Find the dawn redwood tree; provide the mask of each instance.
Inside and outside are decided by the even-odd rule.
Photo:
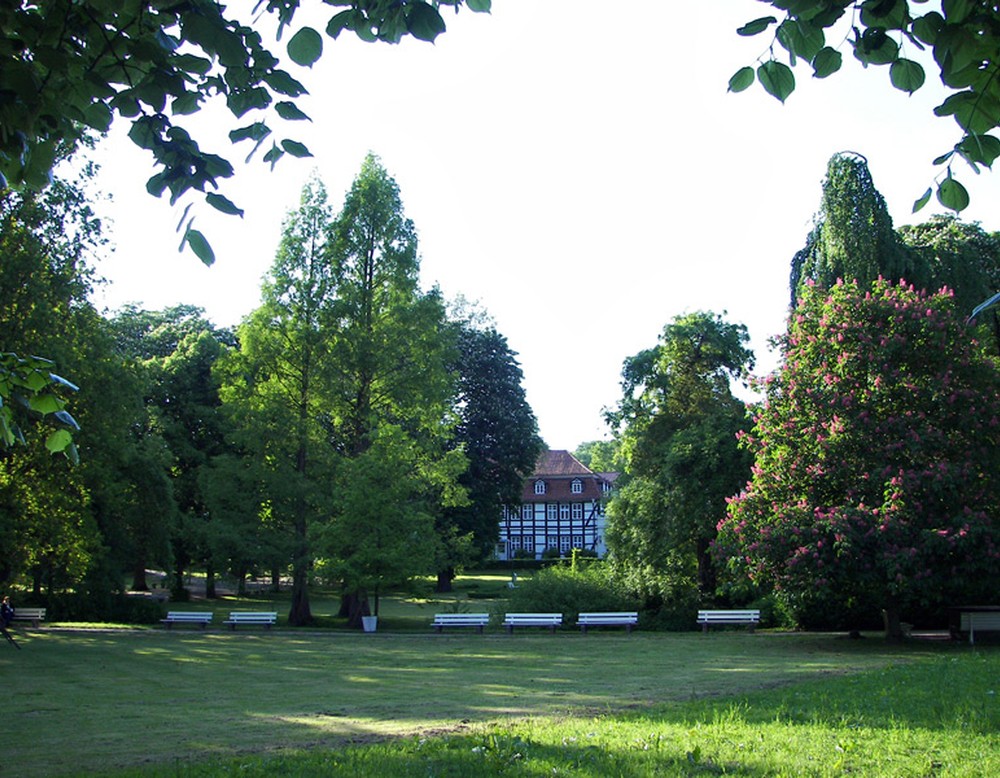
[[[388,440],[410,451],[403,461],[415,456],[422,472],[454,472],[448,465],[462,452],[452,450],[451,441],[457,417],[452,406],[455,389],[456,332],[447,322],[444,303],[438,290],[422,291],[419,285],[419,255],[415,226],[405,215],[398,186],[375,155],[368,154],[332,226],[328,255],[337,295],[331,310],[336,327],[329,342],[328,379],[334,391],[327,409],[327,439],[340,458],[352,461],[366,456],[376,441],[384,446]],[[367,612],[367,594],[356,585],[363,577],[348,578],[341,612],[355,626]],[[353,553],[363,554],[370,546],[349,544],[340,549],[329,544],[324,551],[344,569],[354,569]],[[359,533],[366,530],[346,514],[346,496],[331,506],[329,521],[350,523]],[[462,500],[445,478],[437,486],[443,504],[456,504]],[[338,496],[360,487],[362,481],[336,477]],[[416,520],[420,517],[401,502],[395,510]],[[433,557],[421,560],[429,573],[433,570]],[[387,435],[387,428],[397,429],[398,434]]]
[[[749,474],[750,457],[737,446],[737,434],[748,422],[744,402],[732,395],[732,382],[746,377],[753,366],[753,355],[746,345],[749,337],[745,326],[724,321],[721,316],[703,311],[676,317],[661,333],[658,345],[627,359],[623,368],[623,396],[617,408],[608,414],[608,421],[616,432],[625,469],[609,507],[607,539],[612,560],[625,574],[632,588],[654,598],[662,587],[657,582],[677,577],[695,581],[703,599],[715,596],[716,570],[709,552],[719,522],[726,512],[726,499],[737,490]]]
[[[719,557],[760,585],[773,587],[798,610],[837,607],[884,612],[888,638],[899,638],[901,615],[973,598],[998,578],[1000,563],[996,518],[1000,503],[1000,371],[956,313],[949,293],[927,294],[879,280],[869,292],[855,283],[839,283],[831,289],[807,288],[782,340],[783,364],[764,384],[766,398],[744,443],[755,457],[751,479],[731,503],[719,530]]]
[[[332,491],[332,451],[328,441],[333,395],[330,374],[330,346],[336,334],[335,317],[330,313],[338,292],[328,252],[332,214],[323,185],[314,180],[304,188],[299,208],[287,217],[275,259],[262,287],[262,304],[238,328],[239,347],[220,361],[221,381],[220,394],[234,429],[234,445],[242,447],[268,475],[267,515],[287,533],[293,584],[289,623],[298,626],[312,623],[308,594],[308,576],[313,560],[310,544],[310,526],[328,515]]]

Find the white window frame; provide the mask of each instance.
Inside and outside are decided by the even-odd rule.
[[[542,480],[537,480],[534,485],[534,493],[537,495],[542,495],[546,494],[546,483]]]
[[[583,494],[583,482],[579,479],[574,479],[571,483],[571,494]]]

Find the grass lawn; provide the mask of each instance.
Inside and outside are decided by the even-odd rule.
[[[670,634],[599,632],[592,634],[428,634],[427,617],[421,634],[381,632],[373,635],[343,632],[154,630],[93,632],[19,631],[23,651],[0,645],[0,674],[4,682],[4,745],[0,774],[27,776],[83,775],[106,771],[163,775],[483,775],[615,775],[733,773],[747,775],[812,774],[998,775],[1000,651],[920,642],[892,648],[875,638],[855,642],[833,636],[729,632]],[[885,771],[869,771],[873,754],[885,754]]]

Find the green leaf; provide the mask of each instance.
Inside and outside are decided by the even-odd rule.
[[[174,99],[171,104],[171,109],[172,113],[180,115],[189,115],[197,112],[200,108],[201,95],[196,92],[185,92],[184,94]]]
[[[263,122],[256,122],[252,124],[229,132],[229,137],[231,142],[236,143],[248,139],[259,141],[268,136],[271,131]]]
[[[737,34],[745,37],[754,36],[764,31],[772,24],[776,23],[777,19],[772,16],[758,18],[737,29]]]
[[[774,60],[769,60],[758,67],[757,76],[766,91],[783,103],[795,88],[795,81],[793,72],[788,66]]]
[[[131,140],[139,147],[148,150],[155,149],[161,143],[160,132],[162,125],[152,117],[140,117],[133,123],[128,135]]]
[[[978,163],[990,168],[1000,153],[1000,139],[988,134],[981,135],[969,135],[962,139],[956,148],[970,163]]]
[[[811,24],[800,20],[787,19],[778,27],[777,36],[779,41],[789,52],[810,62],[825,45],[825,36],[822,30]]]
[[[264,162],[270,163],[273,171],[276,162],[286,153],[274,143],[272,146],[265,154],[263,158]]]
[[[314,156],[312,154],[304,144],[290,139],[287,139],[282,141],[281,145],[284,151],[295,157],[301,158]]]
[[[925,193],[913,203],[912,213],[915,213],[922,209],[929,201],[932,194],[932,190],[929,186]]]
[[[893,62],[890,67],[890,79],[894,87],[911,94],[922,86],[925,81],[925,72],[921,65],[911,60],[900,58]]]
[[[963,185],[958,181],[953,178],[950,175],[939,185],[937,193],[937,198],[941,205],[953,211],[960,212],[968,206],[970,201],[969,194]]]
[[[245,212],[239,208],[226,197],[216,193],[206,193],[206,201],[215,208],[220,211],[229,215],[235,215],[243,217]]]
[[[430,42],[434,41],[439,34],[445,32],[446,26],[437,9],[425,2],[416,2],[411,6],[406,18],[407,28],[412,35],[418,39]]]
[[[820,78],[824,78],[838,71],[842,65],[842,54],[838,51],[830,47],[824,47],[816,54],[811,63],[814,70],[813,77]]]
[[[755,77],[754,71],[752,67],[746,66],[741,68],[730,78],[729,83],[728,91],[736,93],[743,91],[753,84]]]
[[[54,395],[48,394],[38,394],[30,397],[28,400],[29,407],[33,410],[43,415],[57,412],[63,408],[65,404],[62,400]]]
[[[295,104],[289,101],[282,101],[275,104],[275,110],[281,118],[294,121],[299,120],[306,120],[311,121],[310,117],[295,106]]]
[[[303,27],[292,37],[287,46],[287,52],[292,61],[301,66],[310,67],[321,57],[323,48],[322,36],[312,27]]]
[[[62,453],[72,444],[72,436],[70,432],[64,429],[60,429],[54,431],[48,435],[45,442],[45,446],[48,451],[53,454]]]
[[[467,0],[467,5],[470,10],[474,12],[480,12],[489,13],[491,10],[491,0]]]
[[[190,247],[197,257],[207,266],[214,264],[215,256],[213,251],[210,245],[202,233],[189,227],[185,233],[184,239],[182,242],[182,247],[186,244]]]
[[[934,46],[938,33],[944,25],[944,20],[938,12],[931,12],[914,20],[911,26],[911,30],[914,36],[923,43]]]

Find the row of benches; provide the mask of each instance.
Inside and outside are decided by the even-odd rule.
[[[706,633],[710,625],[747,625],[751,633],[760,620],[760,610],[700,610],[698,614],[698,622]],[[624,626],[629,634],[637,623],[638,617],[637,612],[584,612],[579,614],[577,624],[585,634],[590,626]],[[507,613],[502,624],[509,634],[516,627],[546,627],[553,633],[556,628],[562,625],[563,617],[562,613]],[[444,613],[435,615],[432,625],[438,633],[446,627],[474,627],[481,633],[491,617],[487,613]]]
[[[760,610],[700,610],[698,614],[698,622],[706,632],[710,625],[747,625],[751,632],[760,619]],[[629,634],[637,623],[638,612],[584,612],[579,614],[577,624],[585,634],[590,626],[624,626]],[[510,634],[515,627],[544,627],[553,632],[563,623],[562,613],[506,613],[502,624]],[[491,617],[488,613],[440,613],[435,615],[432,625],[439,633],[444,627],[475,627],[481,633]],[[277,621],[277,612],[232,611],[223,624],[234,630],[238,625],[272,627]],[[214,613],[202,611],[171,611],[161,621],[169,629],[175,624],[192,624],[205,628],[213,621]],[[36,629],[45,618],[45,608],[20,607],[15,610],[14,620],[30,621]]]
[[[277,612],[258,612],[234,611],[229,614],[228,620],[221,622],[232,630],[238,625],[253,626],[262,626],[267,630],[277,622]],[[171,611],[161,621],[169,629],[175,624],[189,624],[200,625],[204,630],[213,620],[213,613],[200,611],[191,612],[181,611]]]

